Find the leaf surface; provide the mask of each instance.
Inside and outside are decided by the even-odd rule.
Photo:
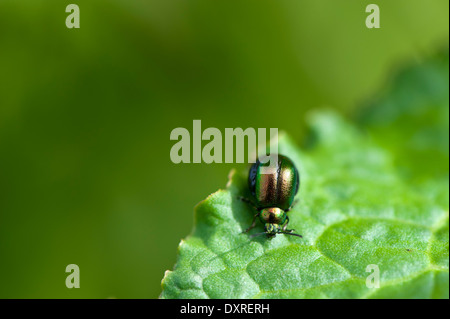
[[[247,185],[247,172],[232,171],[226,189],[215,192],[196,206],[193,232],[179,244],[177,263],[173,271],[167,271],[162,282],[163,290],[160,298],[449,298],[448,136],[448,88],[443,86],[448,79],[448,54],[423,65],[408,69],[399,75],[389,91],[364,111],[358,124],[353,124],[331,111],[316,112],[307,119],[311,132],[308,147],[301,150],[285,133],[279,136],[279,151],[293,160],[301,174],[301,185],[296,206],[289,212],[290,224],[303,238],[278,234],[273,240],[261,235],[252,239],[241,231],[250,226],[255,210],[239,200],[238,196],[251,197]],[[379,288],[372,288],[374,268],[379,269]],[[261,232],[264,226],[259,222],[251,233]],[[414,98],[407,98],[412,89]],[[417,85],[425,81],[429,86]],[[440,87],[430,88],[433,83]],[[427,167],[428,160],[433,167]]]

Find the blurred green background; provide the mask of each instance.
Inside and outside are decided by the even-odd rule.
[[[202,127],[280,128],[300,141],[305,133],[303,117],[310,109],[330,106],[351,117],[360,105],[388,83],[395,71],[407,63],[416,63],[448,44],[448,0],[379,0],[373,1],[337,0],[239,0],[205,1],[83,0],[71,1],[31,0],[0,0],[0,298],[157,298],[161,291],[160,282],[166,269],[173,269],[178,241],[190,232],[193,222],[193,206],[226,183],[228,170],[245,164],[173,164],[170,160],[170,132],[177,127],[185,127],[192,131],[192,119],[202,119]],[[378,3],[381,13],[381,29],[367,29],[365,8],[368,3]],[[65,266],[72,263],[80,265],[81,289],[66,289]],[[79,4],[81,13],[81,29],[67,29],[65,7],[71,3]]]

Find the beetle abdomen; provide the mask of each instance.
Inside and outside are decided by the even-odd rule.
[[[262,167],[268,167],[270,162],[261,163],[259,159],[257,161],[250,169],[249,176],[249,187],[257,202],[259,208],[277,207],[285,210],[289,209],[299,188],[299,174],[292,161],[288,158],[279,154],[275,169],[268,174],[262,174]]]

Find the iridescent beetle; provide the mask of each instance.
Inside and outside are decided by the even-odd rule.
[[[249,228],[243,232],[247,232],[254,228],[258,217],[264,225],[264,232],[251,235],[253,237],[266,234],[270,238],[276,236],[276,234],[283,234],[301,237],[301,235],[293,233],[294,229],[286,229],[290,219],[287,215],[294,205],[294,198],[299,189],[300,183],[300,178],[299,173],[292,161],[287,157],[277,154],[271,154],[272,160],[278,159],[275,163],[275,167],[267,174],[262,173],[263,168],[268,169],[270,162],[269,156],[262,157],[255,162],[251,167],[249,171],[248,184],[250,190],[256,202],[240,196],[241,200],[252,205],[257,211]]]

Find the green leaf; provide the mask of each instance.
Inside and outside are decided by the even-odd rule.
[[[254,211],[246,204],[238,200],[238,196],[251,197],[247,188],[247,172],[233,171],[226,189],[217,191],[196,206],[194,228],[191,234],[179,244],[177,263],[173,271],[167,271],[162,282],[163,290],[160,298],[449,298],[448,144],[442,134],[448,127],[448,122],[439,117],[446,112],[440,107],[425,112],[433,121],[423,119],[407,107],[387,124],[381,120],[390,107],[375,103],[361,118],[369,134],[332,112],[316,112],[307,119],[312,132],[308,149],[300,150],[286,134],[279,136],[279,151],[293,160],[301,174],[301,185],[298,204],[289,212],[290,224],[303,238],[278,234],[273,240],[263,236],[252,238],[241,232],[250,225]],[[372,288],[366,284],[373,272],[370,265],[379,267],[380,288]],[[423,159],[433,156],[434,167],[422,169],[427,164],[416,158],[407,158],[410,151]],[[417,81],[415,76],[403,75],[401,86],[406,94],[408,85]],[[398,89],[388,92],[383,101],[402,101]],[[448,113],[448,92],[432,105],[444,105]],[[429,76],[430,64],[419,67],[422,73]],[[412,137],[402,144],[401,140],[410,137],[411,132],[420,135],[416,140]],[[251,233],[263,231],[260,223]],[[405,159],[405,165],[398,164]]]
[[[421,64],[408,68],[397,74],[393,81],[393,85],[387,86],[364,110],[360,115],[360,120],[376,142],[391,153],[396,165],[404,176],[414,182],[419,182],[433,178],[448,180],[449,158],[449,55],[447,50]]]

